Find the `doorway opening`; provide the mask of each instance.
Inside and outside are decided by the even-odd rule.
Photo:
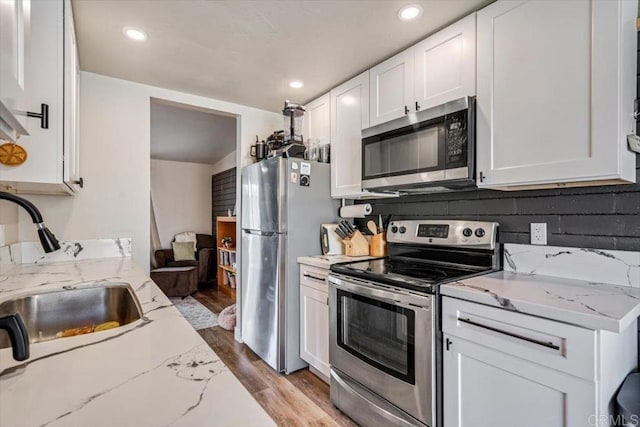
[[[233,214],[235,210],[236,189],[235,185],[237,126],[237,116],[199,107],[152,98],[150,103],[151,211],[151,263],[152,277],[168,296],[187,296],[200,289],[223,288],[235,301],[235,261],[224,255],[220,248],[225,248],[217,231],[217,216]],[[221,266],[225,267],[223,276],[218,275]],[[218,277],[225,279],[219,284]]]

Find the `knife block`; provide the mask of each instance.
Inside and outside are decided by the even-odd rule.
[[[345,247],[345,255],[350,256],[365,256],[369,255],[369,243],[361,233],[357,229],[350,238],[342,239]]]

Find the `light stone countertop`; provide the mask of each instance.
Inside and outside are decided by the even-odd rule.
[[[454,282],[440,286],[440,293],[444,295],[567,323],[594,330],[605,330],[619,333],[640,317],[640,288],[598,283],[533,274],[526,274],[502,271]]]
[[[344,255],[318,255],[314,256],[306,256],[297,258],[297,263],[302,264],[309,265],[325,269],[330,269],[331,264],[362,261],[371,259],[380,258],[381,257],[363,256],[355,257]]]
[[[274,426],[274,422],[147,275],[127,257],[116,258],[45,264],[22,264],[11,268],[0,276],[0,302],[22,292],[67,287],[76,287],[88,282],[127,282],[133,287],[143,310],[143,318],[120,328],[79,336],[32,344],[30,358],[24,362],[13,361],[10,348],[0,350],[0,426],[168,426]]]

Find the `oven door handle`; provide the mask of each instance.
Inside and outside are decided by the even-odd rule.
[[[404,306],[421,307],[427,309],[431,308],[431,295],[421,295],[413,293],[404,293],[400,291],[395,292],[377,287],[373,284],[365,286],[337,277],[333,275],[329,275],[329,282],[335,285],[337,288],[384,302],[398,305],[398,302]]]

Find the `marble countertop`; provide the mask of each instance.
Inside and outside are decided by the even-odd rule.
[[[356,257],[344,255],[317,255],[315,256],[306,256],[297,258],[297,262],[302,264],[309,265],[325,269],[329,269],[332,264],[350,262],[362,261],[381,257],[363,256]]]
[[[0,276],[0,302],[24,291],[80,286],[87,282],[127,282],[133,287],[143,310],[143,318],[122,327],[102,332],[32,344],[30,358],[24,362],[14,362],[10,349],[0,349],[0,426],[167,426],[194,426],[213,425],[236,426],[274,426],[274,422],[147,275],[127,257],[46,264],[24,264],[13,267]]]
[[[610,285],[548,276],[503,271],[479,276],[440,286],[440,293],[444,295],[489,305],[572,324],[595,330],[605,330],[619,333],[634,322],[640,314],[640,289],[626,286]]]

